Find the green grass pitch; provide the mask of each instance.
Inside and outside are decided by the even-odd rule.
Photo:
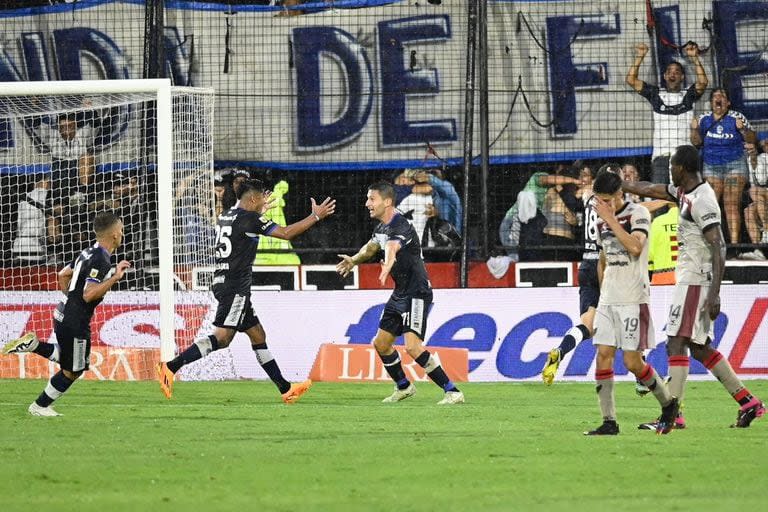
[[[36,418],[26,414],[26,407],[44,387],[44,381],[3,381],[0,402],[0,475],[0,511],[33,510],[164,511],[403,511],[611,510],[761,510],[765,505],[765,490],[768,479],[768,418],[756,420],[748,430],[729,429],[738,408],[717,382],[689,382],[685,411],[689,428],[664,436],[636,429],[636,424],[654,418],[659,410],[653,396],[635,397],[632,383],[617,383],[616,397],[621,433],[618,437],[585,438],[581,432],[599,425],[600,416],[593,384],[463,384],[468,403],[452,407],[436,406],[442,394],[432,383],[419,383],[416,396],[399,404],[378,403],[392,391],[389,384],[317,384],[297,405],[284,406],[270,382],[177,383],[174,399],[166,402],[153,382],[78,382],[57,406],[62,418]],[[768,397],[768,381],[749,381],[748,386],[759,396]]]

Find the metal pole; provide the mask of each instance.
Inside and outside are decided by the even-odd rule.
[[[479,0],[468,0],[468,10],[466,72],[465,104],[464,113],[465,118],[464,129],[464,142],[463,146],[464,166],[463,201],[464,205],[462,223],[463,227],[462,252],[460,267],[460,284],[463,289],[468,286],[469,248],[468,240],[469,236],[468,215],[470,204],[469,200],[470,176],[472,161],[474,118],[475,59],[475,55],[477,40],[477,4]]]
[[[481,256],[484,261],[488,258],[489,246],[488,218],[489,202],[488,195],[489,149],[489,96],[488,73],[488,0],[479,0],[478,20],[479,40],[479,85],[479,124],[481,163],[481,195],[480,199],[481,215]]]

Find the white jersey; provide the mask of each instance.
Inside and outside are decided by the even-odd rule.
[[[652,158],[664,155],[671,155],[679,145],[690,144],[690,124],[693,117],[693,106],[699,96],[693,83],[688,89],[675,92],[660,89],[649,84],[645,84],[639,94],[645,97],[653,107],[653,149]]]
[[[707,182],[703,182],[687,192],[671,184],[667,186],[668,194],[677,201],[679,209],[679,220],[677,234],[679,250],[676,271],[676,281],[681,284],[710,285],[712,278],[712,256],[703,233],[712,227],[719,226],[721,222],[721,212],[714,191]]]
[[[636,257],[630,255],[610,228],[604,221],[600,220],[598,224],[598,240],[605,256],[605,269],[600,294],[600,304],[610,305],[629,304],[649,304],[648,245],[648,239],[644,242],[641,254]],[[646,237],[649,233],[651,217],[649,211],[641,204],[626,202],[622,208],[614,214],[624,230],[630,233],[637,231],[645,233]]]

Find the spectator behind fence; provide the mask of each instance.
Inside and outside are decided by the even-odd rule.
[[[429,182],[427,174],[422,171],[407,169],[395,179],[400,188],[410,186],[410,193],[401,199],[396,205],[397,209],[408,222],[412,224],[421,241],[428,218],[428,208],[434,204],[432,194],[433,190]]]
[[[584,166],[578,161],[574,166],[568,167],[563,166],[558,169],[557,173],[562,176],[578,179],[576,183],[558,184],[550,188],[546,192],[542,208],[542,212],[547,222],[543,230],[541,245],[556,247],[544,254],[544,259],[556,261],[577,261],[579,257],[575,247],[569,248],[561,246],[575,246],[576,240],[574,229],[578,224],[577,212],[572,209],[584,204],[576,198],[576,193],[582,181],[577,177]],[[592,171],[586,171],[591,175]]]
[[[768,244],[768,135],[763,135],[759,143],[761,151],[759,155],[754,144],[747,143],[748,160],[750,171],[750,195],[752,202],[744,211],[746,225],[750,240],[754,244]],[[760,260],[766,260],[766,252],[756,247],[754,250],[741,254],[741,259]]]
[[[459,235],[462,233],[462,225],[463,209],[460,198],[453,184],[444,177],[441,169],[432,169],[430,170],[422,171],[432,189],[433,202],[437,210],[437,216],[451,224]]]
[[[16,237],[13,243],[12,252],[15,263],[19,265],[41,265],[46,263],[47,251],[48,225],[51,220],[46,206],[46,202],[50,187],[50,178],[46,175],[39,175],[32,190],[28,192],[23,200],[19,202],[17,209],[17,228]]]
[[[548,188],[553,186],[570,184],[579,185],[579,180],[573,177],[556,175],[559,168],[548,172],[541,171],[533,174],[526,183],[523,189],[518,195],[516,201],[506,213],[499,227],[499,238],[507,253],[512,261],[530,261],[539,259],[539,254],[537,250],[530,251],[525,247],[532,244],[537,245],[546,222],[541,211]],[[528,238],[533,244],[524,243],[523,238]]]
[[[461,244],[461,236],[454,226],[446,220],[440,217],[437,207],[433,204],[427,206],[427,221],[423,232],[421,236],[421,243],[422,247],[427,249],[436,248],[451,248],[455,250],[451,251],[424,251],[424,257],[425,261],[430,262],[437,262],[452,261],[457,257]]]
[[[749,174],[744,143],[756,143],[756,136],[749,122],[742,113],[730,109],[728,93],[725,89],[719,88],[713,90],[710,96],[711,111],[691,120],[690,138],[692,145],[702,148],[703,175],[712,187],[718,200],[722,198],[731,244],[738,244],[741,227],[741,196]]]
[[[48,196],[52,221],[50,225],[51,243],[52,252],[59,257],[60,262],[70,261],[80,249],[84,239],[89,238],[89,225],[81,226],[80,215],[82,207],[87,205],[87,199],[94,181],[95,163],[93,127],[73,112],[60,114],[53,123],[41,117],[31,119],[28,124],[38,149],[51,156],[51,186]]]
[[[696,81],[683,92],[682,87],[685,81],[685,70],[680,62],[672,62],[667,65],[663,77],[667,88],[661,90],[655,85],[650,85],[638,78],[639,69],[649,49],[645,43],[635,45],[635,60],[629,69],[625,82],[649,102],[653,110],[653,145],[651,182],[670,184],[669,160],[676,147],[688,143],[688,127],[693,117],[694,102],[702,95],[708,83],[705,71],[699,58],[699,49],[695,43],[686,44],[684,48],[685,55],[695,64],[696,74]]]

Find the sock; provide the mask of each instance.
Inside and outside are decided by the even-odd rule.
[[[62,371],[58,371],[54,376],[52,376],[43,392],[38,397],[35,402],[38,405],[42,407],[47,407],[49,406],[64,393],[65,393],[74,382],[65,376]]]
[[[54,362],[59,362],[59,348],[58,344],[49,343],[43,342],[39,342],[38,345],[32,352]]]
[[[589,330],[582,323],[573,327],[567,331],[560,344],[559,347],[562,357],[574,349],[576,345],[586,338],[587,340],[590,336]]]
[[[262,343],[257,345],[252,345],[253,350],[259,363],[269,377],[278,388],[281,394],[285,393],[290,390],[291,383],[285,380],[274,358],[268,348],[266,343]]]
[[[668,356],[668,372],[670,379],[668,386],[670,394],[678,398],[679,402],[682,404],[684,399],[685,385],[689,371],[689,356],[681,355],[676,356]]]
[[[649,388],[661,405],[665,406],[669,404],[673,397],[668,388],[660,378],[658,374],[650,364],[646,364],[642,371],[636,376],[639,382]]]
[[[431,354],[425,349],[415,360],[426,372],[432,381],[439,386],[446,392],[459,392],[458,388],[450,381],[446,373]]]
[[[616,421],[616,416],[614,396],[614,371],[611,369],[596,370],[595,374],[596,384],[596,390],[602,415],[604,421]]]
[[[754,400],[753,395],[743,385],[728,362],[719,351],[715,350],[708,359],[704,361],[704,366],[717,378],[736,401],[743,406]]]
[[[379,356],[387,372],[396,384],[398,389],[405,389],[410,385],[410,381],[406,377],[403,370],[399,353],[395,350],[392,354],[386,355],[379,353]]]
[[[206,356],[219,348],[217,338],[213,335],[211,335],[206,338],[202,338],[197,340],[179,355],[171,361],[167,363],[167,367],[174,373],[178,372],[179,369],[185,365],[200,359]]]

